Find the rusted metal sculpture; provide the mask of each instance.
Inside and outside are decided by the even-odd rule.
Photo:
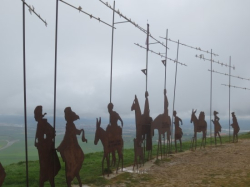
[[[159,148],[161,151],[161,158],[162,156],[162,136],[165,140],[165,133],[167,133],[167,151],[170,151],[170,142],[171,128],[170,130],[171,124],[171,119],[169,115],[168,114],[168,101],[166,93],[167,93],[166,89],[164,89],[164,113],[157,116],[153,121],[151,127],[151,133],[152,137],[154,134],[154,130],[157,129],[158,131],[158,137],[159,135],[158,142],[157,157],[158,159]],[[164,142],[164,148],[165,146],[165,141]]]
[[[152,146],[151,127],[152,119],[153,118],[149,117],[149,111],[148,100],[147,98],[148,94],[146,91],[145,97],[146,95],[145,106],[146,104],[144,112],[146,115],[143,114],[142,116],[140,107],[139,102],[136,95],[131,107],[131,111],[135,111],[136,130],[136,138],[138,141],[147,139],[146,140],[146,149],[148,152],[148,158],[151,151],[152,153]],[[144,153],[145,155],[145,151],[144,149]]]
[[[106,159],[108,171],[110,166],[109,153],[114,153],[117,151],[119,158],[116,171],[118,174],[118,170],[120,161],[121,159],[122,165],[122,169],[123,167],[123,151],[122,153],[123,147],[123,140],[121,134],[122,130],[121,127],[118,126],[114,128],[109,125],[108,126],[106,132],[103,128],[99,127],[101,126],[101,118],[98,119],[100,120],[96,119],[96,130],[95,135],[94,144],[97,145],[98,141],[101,140],[103,147],[104,152],[102,162],[102,172],[104,176],[104,160]],[[108,175],[109,177],[109,172]]]
[[[56,151],[54,147],[55,135],[55,131],[53,127],[46,121],[48,120],[43,118],[46,114],[47,113],[42,114],[42,106],[37,106],[34,111],[34,117],[37,122],[37,128],[35,138],[35,146],[37,147],[39,156],[40,171],[39,186],[39,187],[43,187],[44,186],[44,182],[49,180],[51,186],[53,187],[55,186],[54,179],[61,167],[60,164]]]
[[[207,122],[205,120],[205,114],[204,112],[200,112],[199,117],[199,119],[197,119],[196,114],[195,116],[196,110],[194,112],[193,108],[192,111],[190,123],[193,123],[194,127],[194,136],[192,142],[192,149],[195,141],[195,148],[196,150],[197,138],[197,132],[202,132],[203,134],[202,138],[201,147],[203,146],[205,149],[206,141],[207,124]]]
[[[139,142],[135,137],[134,142],[134,160],[133,171],[135,166],[136,166],[138,170],[138,162],[137,158],[139,157],[139,163],[141,167],[141,164],[144,164],[144,156],[143,147],[141,146],[142,142],[141,139]]]
[[[66,178],[67,186],[70,187],[71,185],[71,181],[76,177],[79,183],[80,187],[82,186],[82,184],[79,173],[82,166],[82,164],[84,160],[84,154],[81,148],[78,143],[78,141],[76,135],[80,135],[82,132],[82,141],[87,143],[87,139],[85,139],[84,130],[82,129],[80,130],[76,128],[74,123],[73,122],[78,119],[79,119],[79,116],[75,114],[76,113],[71,110],[71,107],[66,107],[64,111],[65,115],[65,120],[67,121],[66,126],[66,131],[63,139],[60,145],[58,146],[57,151],[59,151],[64,162],[65,162],[65,166]]]
[[[214,113],[214,120],[212,120],[212,121],[214,125],[214,131],[215,145],[217,145],[217,138],[216,140],[217,134],[220,140],[220,144],[222,144],[220,133],[221,131],[221,126],[219,122],[220,118],[217,116],[218,112],[216,111],[214,111],[213,115]]]
[[[106,131],[108,132],[108,137],[110,141],[120,141],[120,137],[122,137],[122,128],[121,129],[118,125],[118,119],[121,123],[121,125],[123,128],[123,121],[117,112],[113,111],[113,107],[114,107],[113,103],[109,103],[107,108],[110,115],[110,123],[107,127]],[[115,152],[112,152],[112,162],[111,160],[110,166],[115,166],[116,164],[116,159]]]
[[[238,142],[238,133],[240,129],[239,125],[238,124],[236,116],[234,112],[230,113],[232,114],[232,119],[233,123],[231,125],[234,130],[233,131],[233,142],[234,142]],[[236,138],[236,141],[235,140]]]
[[[150,116],[150,111],[148,97],[149,95],[147,90],[145,93],[145,99],[144,112],[142,116],[143,116],[144,122],[142,125],[142,127],[144,130],[144,138],[146,135],[146,151],[148,151],[148,160],[151,155],[149,154],[151,153],[152,155],[152,143],[151,128],[152,118]]]
[[[180,144],[180,151],[182,151],[182,143],[181,139],[183,134],[182,129],[181,130],[180,125],[179,123],[180,121],[182,126],[183,124],[181,118],[180,119],[177,115],[177,113],[175,110],[173,113],[174,118],[175,118],[173,123],[175,124],[175,151],[177,152],[177,143],[176,141],[179,140]]]
[[[0,187],[1,187],[3,183],[6,176],[5,170],[4,169],[1,163],[0,164]]]

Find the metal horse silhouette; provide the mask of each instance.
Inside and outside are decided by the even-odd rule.
[[[79,173],[81,169],[83,161],[84,161],[84,154],[81,148],[78,143],[78,141],[76,135],[80,135],[82,132],[82,141],[87,143],[87,139],[85,139],[84,130],[82,129],[80,130],[76,128],[74,123],[73,122],[78,119],[79,119],[79,116],[75,114],[76,113],[71,110],[71,107],[66,107],[64,111],[65,113],[65,120],[67,121],[66,126],[66,131],[63,139],[60,145],[58,146],[57,151],[59,151],[64,162],[65,162],[65,166],[66,178],[67,186],[70,187],[71,185],[71,181],[76,177],[79,183],[80,187],[82,187],[82,184]]]
[[[232,114],[232,119],[233,123],[231,125],[233,128],[234,129],[233,134],[233,142],[239,142],[238,141],[238,133],[240,129],[239,125],[238,124],[236,116],[234,112],[230,113]],[[236,141],[235,140],[236,138]]]
[[[0,187],[1,187],[3,183],[6,176],[5,170],[4,169],[1,163],[0,164]]]
[[[169,115],[168,114],[168,101],[166,93],[166,89],[164,89],[164,113],[157,116],[153,121],[151,127],[151,133],[152,137],[154,134],[154,130],[157,129],[158,131],[158,142],[157,157],[158,159],[159,148],[161,151],[161,158],[162,156],[162,136],[164,139],[164,148],[165,146],[165,133],[167,133],[167,150],[170,151],[170,141],[171,129],[170,131],[171,123],[171,119]]]
[[[179,140],[180,142],[180,151],[182,151],[182,143],[181,139],[183,134],[182,129],[180,127],[179,123],[180,121],[182,126],[183,125],[182,120],[176,115],[177,113],[175,110],[173,113],[174,118],[175,118],[173,123],[175,124],[175,137],[174,135],[175,139],[175,151],[177,152],[177,143],[176,141]]]
[[[192,149],[194,145],[194,141],[195,143],[195,148],[196,150],[197,138],[197,132],[202,132],[203,134],[202,138],[201,147],[203,146],[205,149],[206,141],[207,124],[205,120],[205,114],[204,112],[200,112],[199,117],[199,119],[197,119],[196,114],[195,116],[196,110],[194,112],[193,108],[192,111],[190,123],[193,123],[194,125],[194,136],[192,142]]]
[[[154,130],[157,129],[158,131],[158,142],[157,157],[158,159],[158,153],[160,148],[161,152],[161,157],[162,155],[162,137],[166,136],[165,135],[166,132],[167,134],[167,150],[170,150],[170,141],[171,129],[170,131],[171,124],[171,120],[170,116],[166,116],[165,114],[159,114],[153,121],[151,127],[151,133],[152,137],[154,134]],[[164,143],[165,145],[165,140]]]
[[[135,138],[134,141],[134,160],[133,171],[135,166],[136,166],[138,170],[138,162],[137,158],[139,157],[139,163],[141,167],[141,164],[144,164],[144,156],[143,147],[141,146],[142,142],[142,141],[137,142],[139,141]]]
[[[42,106],[37,106],[34,111],[34,117],[37,122],[37,128],[35,138],[35,146],[37,147],[39,156],[40,171],[39,186],[39,187],[43,187],[44,186],[44,182],[49,180],[51,186],[53,187],[55,186],[54,179],[61,167],[60,164],[56,151],[54,148],[54,144],[55,132],[54,128],[47,122],[47,119],[42,118],[47,114],[42,114]]]
[[[217,116],[218,112],[216,111],[214,111],[213,115],[214,113],[214,120],[212,120],[212,121],[214,125],[214,131],[215,145],[217,145],[217,138],[216,140],[217,134],[220,140],[220,144],[222,144],[220,133],[221,131],[221,126],[219,122],[220,118]]]
[[[152,118],[150,118],[150,121],[147,121],[147,120],[144,115],[141,114],[141,110],[140,107],[139,102],[136,95],[135,94],[135,99],[134,99],[131,107],[131,111],[135,111],[136,130],[136,136],[137,142],[140,142],[141,140],[145,140],[145,135],[146,137],[146,149],[148,152],[148,158],[149,156],[149,152],[153,151],[152,150],[152,146],[151,129],[150,124],[147,124],[151,121],[152,121]],[[145,155],[145,150],[144,153]]]
[[[113,153],[116,151],[117,151],[119,158],[119,160],[117,166],[116,172],[118,172],[119,164],[121,159],[122,165],[122,169],[123,167],[123,151],[122,153],[123,147],[123,141],[122,136],[118,135],[117,137],[111,137],[109,136],[109,132],[106,131],[100,127],[101,125],[101,118],[98,119],[100,120],[96,119],[96,130],[95,135],[94,144],[97,145],[98,141],[101,140],[103,146],[104,152],[102,162],[102,172],[104,176],[104,161],[106,158],[107,164],[107,166],[108,170],[109,171],[110,163],[109,157],[109,153]],[[119,129],[119,127],[121,132],[121,128],[121,127],[118,126],[117,129]],[[107,129],[109,128],[111,127],[107,127]],[[109,176],[109,172],[108,173],[108,177]]]

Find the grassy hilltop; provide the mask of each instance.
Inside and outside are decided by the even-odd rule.
[[[97,152],[95,153],[91,153],[85,154],[85,159],[81,169],[80,174],[83,184],[93,185],[96,186],[100,186],[108,184],[117,183],[121,182],[125,178],[130,174],[123,173],[117,177],[111,180],[108,180],[102,177],[101,168],[101,162],[103,154],[102,152]],[[25,166],[25,162],[19,162],[5,166],[5,170],[7,174],[5,181],[3,186],[10,187],[22,187],[26,185]],[[39,161],[29,161],[29,187],[37,187],[39,179]],[[64,164],[61,159],[61,165],[62,167],[55,179],[56,186],[66,186],[65,173],[65,169]],[[134,154],[133,149],[124,149],[124,167],[129,166],[133,164]],[[190,143],[191,142],[187,141],[183,143],[183,151],[190,149]],[[239,139],[250,138],[250,133],[240,134]],[[211,145],[214,146],[214,139],[207,138],[207,146]],[[139,176],[145,180],[150,180],[150,175],[149,177],[147,173]],[[228,136],[223,136],[223,143],[228,143],[229,141]],[[153,157],[157,156],[156,155],[157,146],[155,145],[153,148]],[[137,180],[133,179],[131,184],[136,186]],[[154,164],[157,164],[162,161],[157,160]],[[44,185],[50,187],[48,182]],[[77,184],[77,180],[74,180],[73,183]],[[197,145],[200,146],[200,139]],[[174,145],[172,150],[174,153]]]

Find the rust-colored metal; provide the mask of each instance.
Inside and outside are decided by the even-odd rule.
[[[222,144],[222,142],[220,134],[221,130],[221,126],[219,122],[220,118],[216,115],[219,114],[217,111],[214,111],[213,115],[214,113],[214,120],[212,120],[212,121],[214,125],[214,131],[215,145],[217,145],[217,138],[216,140],[217,134],[220,140],[220,144]]]
[[[5,170],[4,169],[1,163],[0,164],[0,187],[1,187],[3,183],[6,176]]]
[[[45,181],[49,181],[51,186],[53,187],[55,186],[54,179],[61,167],[60,164],[56,151],[54,148],[55,134],[54,128],[46,121],[48,120],[43,118],[46,114],[47,113],[42,114],[42,106],[37,106],[34,111],[34,117],[37,122],[37,126],[35,138],[35,143],[34,143],[38,150],[39,158],[40,170],[39,187],[43,187]]]
[[[180,151],[182,151],[182,141],[181,139],[183,135],[182,129],[180,127],[180,121],[182,126],[183,124],[181,118],[180,119],[177,115],[177,113],[175,110],[173,113],[174,118],[174,122],[173,122],[175,126],[175,137],[174,135],[175,141],[175,150],[177,153],[177,140],[179,140],[180,144]]]
[[[196,110],[194,112],[193,108],[192,111],[190,123],[193,123],[194,125],[194,136],[192,142],[192,149],[194,145],[194,141],[195,143],[195,148],[196,150],[197,140],[197,132],[202,132],[203,134],[202,138],[201,147],[203,146],[205,149],[206,141],[207,124],[207,122],[205,120],[205,114],[204,112],[200,112],[199,117],[199,119],[197,119],[196,114],[195,116]]]
[[[80,187],[82,186],[82,184],[79,173],[81,169],[83,161],[84,161],[84,154],[81,148],[78,143],[78,141],[76,135],[80,135],[82,132],[82,141],[87,143],[87,139],[85,139],[84,131],[85,130],[81,129],[80,130],[76,128],[74,123],[73,122],[78,119],[79,119],[79,116],[75,114],[76,113],[71,110],[71,107],[66,107],[64,111],[65,115],[65,120],[67,121],[66,126],[66,131],[63,139],[60,145],[58,146],[57,151],[60,152],[62,158],[65,163],[65,167],[66,177],[67,186],[70,187],[71,185],[71,181],[76,177],[79,183]]]
[[[141,139],[139,142],[135,137],[134,140],[134,160],[133,171],[135,166],[136,166],[138,170],[138,160],[137,160],[139,156],[139,163],[141,167],[141,164],[144,164],[144,155],[143,148],[141,144],[142,144],[142,143]]]
[[[169,153],[170,149],[170,145],[171,125],[171,119],[168,113],[168,105],[169,105],[166,92],[167,93],[166,89],[164,89],[164,113],[157,116],[153,121],[151,127],[151,133],[152,137],[154,134],[154,130],[157,129],[158,131],[158,137],[159,135],[158,142],[157,157],[158,159],[159,150],[160,148],[161,154],[161,158],[162,156],[162,137],[166,138],[165,137],[165,133],[167,133],[167,150]],[[164,142],[164,147],[165,145],[165,140]]]
[[[233,129],[233,142],[238,142],[238,133],[240,129],[240,128],[238,124],[236,116],[234,112],[232,112],[231,115],[232,115],[232,119],[233,123],[231,125]]]
[[[98,119],[96,119],[96,130],[95,135],[94,144],[97,145],[98,141],[101,140],[103,147],[104,152],[102,162],[102,173],[104,176],[104,160],[106,159],[108,171],[108,177],[109,175],[109,168],[110,166],[109,153],[115,154],[114,153],[117,151],[119,158],[119,160],[117,166],[116,173],[118,173],[118,170],[120,161],[121,159],[122,165],[122,169],[123,167],[123,151],[122,153],[123,148],[122,129],[120,126],[116,125],[113,125],[116,123],[111,123],[111,124],[107,126],[106,131],[102,128],[100,127],[101,125],[101,116],[98,121]],[[118,115],[119,116],[116,112],[112,111],[113,112],[110,118],[115,117],[109,121],[115,122],[115,118],[117,119],[116,122],[117,125],[117,120],[119,119]]]
[[[149,115],[150,110],[149,109],[148,94],[148,92],[146,92],[145,95],[145,101],[144,114],[141,114],[141,110],[140,107],[139,102],[136,95],[131,107],[131,111],[135,111],[136,130],[136,139],[139,141],[147,139],[146,140],[146,151],[148,151],[148,158],[150,153],[151,151],[152,153],[152,146],[151,127],[152,119]],[[145,154],[145,151],[144,152]]]

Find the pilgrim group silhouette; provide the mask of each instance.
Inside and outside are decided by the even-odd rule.
[[[77,140],[77,136],[82,134],[81,141],[87,143],[87,139],[85,137],[84,129],[77,129],[73,121],[80,119],[78,115],[72,111],[71,107],[66,107],[64,111],[66,123],[65,135],[59,146],[55,149],[55,138],[56,134],[55,130],[44,117],[46,113],[43,114],[43,108],[39,104],[34,111],[34,117],[37,122],[37,125],[34,144],[38,151],[40,168],[39,187],[44,187],[44,182],[49,181],[51,187],[55,187],[54,177],[57,175],[61,167],[57,152],[59,152],[63,161],[65,164],[65,173],[67,186],[70,187],[72,180],[76,177],[80,186],[82,186],[81,178],[79,173],[82,167],[84,160],[84,154]],[[158,130],[158,142],[157,157],[160,150],[162,155],[162,138],[164,138],[164,147],[165,145],[165,133],[167,138],[167,151],[170,151],[171,121],[168,110],[168,102],[166,89],[164,89],[164,111],[153,120],[150,116],[149,98],[148,100],[149,93],[145,91],[145,97],[144,114],[141,113],[139,102],[136,94],[131,107],[131,111],[135,110],[136,132],[136,136],[134,139],[134,162],[133,169],[136,165],[137,169],[139,164],[144,164],[145,154],[148,151],[148,159],[150,159],[152,154],[152,138],[154,135],[154,130]],[[109,103],[107,107],[110,117],[110,121],[105,130],[101,127],[101,117],[96,119],[96,129],[94,143],[96,146],[100,139],[103,147],[102,172],[104,176],[104,162],[106,158],[108,170],[110,166],[116,166],[116,172],[118,172],[120,161],[123,169],[123,144],[124,144],[122,136],[123,120],[117,112],[113,111],[114,106],[113,103]],[[203,133],[201,146],[205,147],[206,141],[207,122],[205,120],[205,113],[201,111],[198,118],[195,116],[196,110],[192,110],[191,118],[190,122],[194,124],[194,134],[191,144],[196,147],[197,135],[198,131]],[[182,140],[183,132],[180,125],[183,125],[182,119],[177,116],[177,112],[173,110],[173,122],[175,129],[174,136],[175,146],[175,150],[177,153],[177,139],[180,143],[180,152],[182,149]],[[219,122],[218,112],[214,111],[214,118],[212,121],[214,125],[214,131],[215,145],[217,144],[216,139],[218,135],[220,140],[220,144],[222,144],[220,133],[221,131],[221,126]],[[238,133],[240,129],[234,112],[232,112],[233,143],[238,141]],[[3,184],[6,174],[4,169],[0,162],[0,187]],[[119,158],[117,165],[116,163],[116,152]],[[110,153],[112,158],[110,163]],[[118,121],[120,121],[120,126],[118,125]]]

